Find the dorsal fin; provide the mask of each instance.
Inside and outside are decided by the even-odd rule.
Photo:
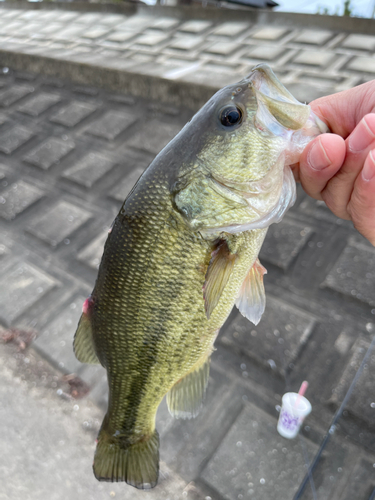
[[[241,314],[256,325],[259,323],[265,308],[266,299],[263,281],[263,275],[267,273],[267,270],[263,267],[257,258],[254,264],[248,273],[244,281],[237,299],[236,304]]]
[[[209,377],[210,357],[208,357],[200,366],[188,374],[174,385],[167,395],[167,403],[170,414],[176,418],[189,419],[197,416],[203,401]]]
[[[212,312],[216,306],[227,283],[233,269],[237,256],[236,254],[232,254],[230,251],[226,240],[220,240],[219,244],[213,252],[207,271],[204,287],[205,308],[207,317],[209,319]]]

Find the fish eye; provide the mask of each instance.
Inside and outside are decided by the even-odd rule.
[[[238,107],[232,104],[224,107],[220,110],[219,114],[219,118],[222,125],[227,128],[237,126],[241,123],[243,115],[242,110]]]

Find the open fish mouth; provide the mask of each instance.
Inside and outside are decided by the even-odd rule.
[[[247,79],[254,89],[258,105],[257,120],[259,125],[265,128],[276,135],[283,136],[291,135],[295,131],[303,130],[305,135],[311,139],[311,136],[329,132],[327,125],[315,115],[311,111],[310,106],[299,102],[281,83],[268,65],[263,63],[254,67]]]

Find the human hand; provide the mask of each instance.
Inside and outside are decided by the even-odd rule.
[[[304,189],[309,195],[318,200],[323,200],[331,211],[338,217],[352,221],[357,230],[375,246],[375,80],[352,89],[315,100],[310,105],[315,114],[325,122],[333,133],[329,134],[324,134],[311,141],[302,154],[299,163],[292,166],[296,180],[300,181]]]

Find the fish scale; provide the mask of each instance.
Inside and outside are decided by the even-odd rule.
[[[156,410],[166,393],[169,411],[177,418],[190,418],[196,416],[202,403],[208,381],[210,358],[218,332],[236,303],[241,313],[255,323],[259,322],[265,306],[263,275],[266,271],[257,258],[269,225],[280,220],[295,198],[295,184],[288,166],[284,165],[286,157],[295,159],[309,141],[325,129],[307,107],[297,102],[277,80],[267,65],[259,65],[244,81],[224,88],[213,97],[154,160],[127,197],[113,225],[106,243],[95,286],[91,296],[85,303],[74,341],[76,357],[83,362],[99,362],[107,369],[109,389],[108,409],[100,431],[94,461],[94,474],[101,481],[125,481],[134,487],[146,489],[157,485],[159,465],[159,438],[155,426]]]

